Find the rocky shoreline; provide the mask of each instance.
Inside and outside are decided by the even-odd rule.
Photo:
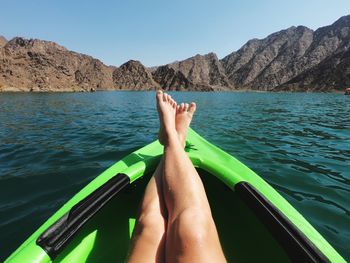
[[[251,91],[298,92],[326,92],[343,91],[345,87],[350,86],[350,15],[342,17],[330,26],[323,27],[314,31],[304,26],[292,27],[272,34],[263,39],[254,39],[250,40],[238,50],[220,60],[215,53],[194,56],[185,60],[150,68],[145,67],[140,61],[131,60],[118,67],[105,65],[100,61],[90,56],[71,51],[53,42],[34,39],[26,39],[17,37],[8,41],[0,35],[0,92],[88,92],[104,90],[153,90],[157,89],[187,91]]]

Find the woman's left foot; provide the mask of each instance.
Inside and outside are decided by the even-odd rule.
[[[176,106],[177,106],[176,102],[171,98],[171,96],[159,90],[156,95],[157,104],[157,108],[159,116],[160,124],[159,135],[158,133],[159,140],[162,145],[167,145],[169,142],[169,138],[172,136],[177,136],[175,125]]]

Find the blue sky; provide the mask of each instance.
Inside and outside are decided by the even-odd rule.
[[[103,0],[97,1],[87,0],[83,1],[75,0],[0,0],[0,34],[9,39],[15,36],[23,36],[27,38],[36,38],[54,41],[71,50],[88,54],[101,60],[106,64],[118,66],[130,59],[140,60],[146,66],[162,65],[173,61],[187,58],[196,54],[203,54],[214,51],[221,58],[239,48],[247,41],[252,38],[262,38],[273,32],[295,25],[304,25],[313,29],[330,24],[342,16],[350,13],[350,0],[293,0],[288,1],[276,0],[186,0],[139,0],[109,1]]]

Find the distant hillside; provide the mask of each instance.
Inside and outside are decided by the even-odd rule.
[[[118,68],[113,71],[113,77],[114,85],[116,89],[121,89],[144,90],[148,90],[152,89],[159,88],[159,84],[155,82],[151,75],[151,71],[146,68],[138,61],[130,60],[122,65]]]
[[[269,90],[284,83],[305,70],[306,65],[300,65],[299,61],[304,59],[306,52],[313,41],[313,30],[300,26],[298,27],[293,27],[274,33],[263,39],[254,39],[249,41],[241,48],[236,52],[232,53],[221,60],[226,71],[227,76],[235,88],[247,88],[259,90]]]
[[[333,24],[329,26],[320,28],[314,32],[306,27],[293,27],[273,34],[262,40],[254,40],[250,41],[239,50],[229,55],[222,60],[228,76],[236,88],[240,88],[245,87],[260,90],[301,90],[314,91],[318,90],[327,91],[334,89],[343,90],[345,86],[350,85],[350,76],[345,67],[346,62],[339,66],[340,61],[349,61],[349,54],[348,50],[350,45],[350,16],[346,16],[341,18]],[[327,71],[327,77],[323,74]]]
[[[83,91],[124,89],[133,90],[149,90],[161,88],[167,90],[194,90],[207,91],[247,89],[269,91],[328,91],[341,90],[350,85],[350,15],[342,17],[331,25],[320,28],[315,31],[303,26],[292,27],[272,34],[263,39],[254,39],[250,40],[238,50],[220,60],[214,53],[199,55],[180,61],[157,67],[147,68],[138,61],[131,60],[119,67],[106,66],[100,61],[89,56],[70,51],[63,47],[51,42],[39,40],[29,40],[18,37],[8,41],[0,35],[0,91]]]
[[[88,91],[101,88],[106,89],[113,89],[112,73],[113,69],[108,67],[98,60],[91,57],[67,50],[67,49],[52,42],[37,40],[28,40],[18,37],[9,41],[0,50],[0,90],[21,91]]]

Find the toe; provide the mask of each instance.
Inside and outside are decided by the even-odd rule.
[[[185,107],[185,104],[183,103],[181,103],[180,108],[180,112],[183,112]]]
[[[165,93],[163,93],[163,101],[165,101],[166,103],[167,99],[167,94]]]
[[[157,100],[161,101],[163,97],[163,92],[160,90],[159,89],[156,93]]]
[[[185,103],[185,109],[183,110],[188,111],[189,105],[188,103]]]
[[[188,111],[193,114],[195,112],[196,108],[196,103],[192,102],[191,103],[189,107]]]

